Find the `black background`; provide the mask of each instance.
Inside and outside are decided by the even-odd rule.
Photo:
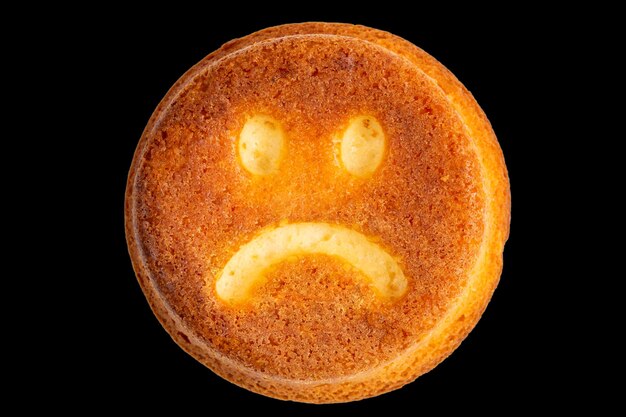
[[[550,216],[550,207],[537,205],[538,194],[545,192],[545,178],[538,181],[540,167],[548,157],[534,150],[542,140],[536,127],[544,123],[546,103],[556,100],[541,87],[540,80],[550,76],[550,65],[559,55],[559,44],[565,35],[538,36],[545,23],[533,13],[516,23],[506,19],[450,17],[444,13],[421,16],[409,13],[365,13],[366,6],[351,13],[249,13],[243,16],[235,12],[211,15],[186,23],[193,10],[165,18],[112,19],[106,24],[81,23],[67,38],[68,43],[82,35],[89,37],[89,48],[75,46],[79,59],[69,74],[80,98],[77,112],[91,133],[80,141],[86,155],[80,162],[92,184],[84,203],[90,223],[85,240],[79,240],[78,249],[90,272],[71,284],[79,288],[72,313],[90,324],[70,329],[79,343],[70,344],[64,364],[76,374],[70,391],[96,407],[175,407],[182,412],[193,406],[211,415],[212,405],[231,407],[232,412],[249,409],[277,414],[315,415],[325,413],[369,415],[404,409],[426,412],[533,410],[546,402],[556,404],[552,386],[567,378],[552,343],[558,319],[546,313],[551,278],[547,272],[537,273],[537,264],[545,265],[545,244],[551,237],[544,232],[537,240],[538,219]],[[474,95],[490,119],[502,147],[510,174],[512,193],[512,232],[504,252],[504,270],[499,287],[479,324],[453,355],[427,374],[402,389],[375,398],[347,404],[317,406],[280,401],[253,394],[218,377],[182,351],[169,337],[151,312],[135,278],[126,248],[123,219],[124,188],[134,149],[151,114],[171,85],[191,66],[229,40],[272,25],[305,21],[335,21],[363,24],[394,33],[418,45],[448,67]]]

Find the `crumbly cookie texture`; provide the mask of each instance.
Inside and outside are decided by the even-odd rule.
[[[247,389],[276,398],[315,403],[344,402],[373,396],[401,387],[436,366],[456,348],[479,320],[498,282],[510,219],[510,191],[504,159],[491,126],[473,97],[448,70],[421,49],[387,32],[348,24],[306,23],[272,27],[228,43],[189,70],[172,88],[154,112],[139,143],[129,175],[126,198],[126,233],[131,258],[140,284],[156,316],[180,347],[218,374]]]

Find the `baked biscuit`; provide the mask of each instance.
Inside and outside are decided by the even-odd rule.
[[[502,154],[488,120],[472,96],[448,70],[428,54],[403,39],[379,30],[345,24],[306,23],[272,27],[228,43],[189,70],[170,90],[154,112],[139,142],[128,178],[125,213],[128,246],[138,280],[156,316],[177,343],[199,361],[234,384],[271,397],[311,403],[343,402],[374,396],[400,387],[435,367],[457,347],[479,320],[498,282],[510,218],[509,182]]]

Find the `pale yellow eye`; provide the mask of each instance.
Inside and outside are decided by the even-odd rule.
[[[279,122],[270,116],[262,115],[255,115],[248,119],[240,133],[238,144],[238,150],[240,162],[246,170],[255,175],[266,175],[271,174],[277,171],[280,164],[281,157],[284,151],[285,136],[284,131]]]
[[[372,175],[380,165],[384,156],[385,146],[385,136],[382,128],[377,119],[371,116],[359,116],[350,120],[349,125],[340,140],[340,152],[341,160],[345,169],[352,175],[363,178]]]

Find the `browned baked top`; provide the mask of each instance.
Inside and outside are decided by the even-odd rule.
[[[192,71],[179,83],[180,93],[168,104],[160,108],[137,153],[133,178],[133,208],[130,218],[148,278],[169,307],[205,345],[237,363],[270,376],[298,380],[315,380],[342,377],[388,362],[420,339],[436,324],[459,293],[475,261],[482,238],[485,203],[479,161],[461,120],[438,86],[407,59],[377,45],[344,36],[317,34],[260,40],[234,52],[211,58],[200,71]],[[378,298],[358,275],[362,272],[331,256],[316,254],[293,257],[273,267],[245,304],[231,305],[216,297],[215,281],[235,251],[267,228],[300,222],[324,222],[356,230],[376,242],[397,260],[408,281],[408,292],[394,303]],[[365,114],[378,119],[388,140],[381,165],[369,178],[350,176],[337,160],[336,139],[353,117]],[[237,154],[237,140],[246,120],[257,114],[268,115],[281,123],[285,133],[285,151],[277,173],[255,177],[243,168]]]

